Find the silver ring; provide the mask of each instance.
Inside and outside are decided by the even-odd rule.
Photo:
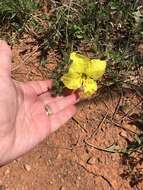
[[[51,107],[47,104],[46,106],[45,104],[45,110],[47,115],[49,116],[53,114]]]

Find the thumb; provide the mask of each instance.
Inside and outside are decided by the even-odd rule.
[[[0,40],[0,75],[10,75],[11,70],[11,66],[12,54],[10,46],[4,41],[2,40]]]

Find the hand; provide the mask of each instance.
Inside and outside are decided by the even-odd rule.
[[[22,83],[15,81],[11,79],[11,61],[12,55],[10,47],[4,41],[0,41],[0,165],[7,163],[12,160],[17,158],[25,153],[31,149],[36,145],[42,141],[45,137],[56,130],[67,121],[75,114],[76,110],[74,105],[76,102],[76,96],[73,94],[66,97],[59,97],[53,98],[47,90],[51,88],[52,84],[51,80],[45,81],[35,81],[26,83]],[[53,114],[48,116],[45,110],[45,105],[50,106]]]

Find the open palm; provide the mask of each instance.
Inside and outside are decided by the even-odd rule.
[[[76,102],[76,96],[73,94],[66,97],[59,97],[53,98],[48,90],[52,85],[52,81],[35,81],[26,83],[22,83],[12,80],[10,75],[11,65],[11,49],[4,41],[0,41],[0,117],[0,165],[4,164],[20,156],[28,151],[43,140],[46,136],[57,129],[67,121],[75,114],[76,110],[74,105]],[[52,115],[48,116],[45,110],[46,104],[50,107],[52,111]]]

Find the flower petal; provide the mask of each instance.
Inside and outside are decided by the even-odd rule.
[[[94,79],[88,78],[83,80],[83,84],[84,92],[85,96],[90,96],[94,94],[95,92],[96,90],[97,92],[97,85],[96,81],[92,80]]]
[[[61,80],[68,89],[74,89],[72,90],[80,88],[82,84],[82,79],[80,74],[76,73],[66,73],[68,74],[64,74],[61,79]]]
[[[90,61],[91,60],[87,57],[79,54],[75,52],[72,52],[70,56],[70,59],[73,61],[69,69],[69,72],[73,73],[77,72],[75,73],[85,73],[86,68],[88,64]]]
[[[107,65],[106,61],[98,59],[92,59],[88,65],[86,71],[86,75],[89,77],[93,78],[94,80],[98,80],[102,77],[105,72],[106,66]]]

